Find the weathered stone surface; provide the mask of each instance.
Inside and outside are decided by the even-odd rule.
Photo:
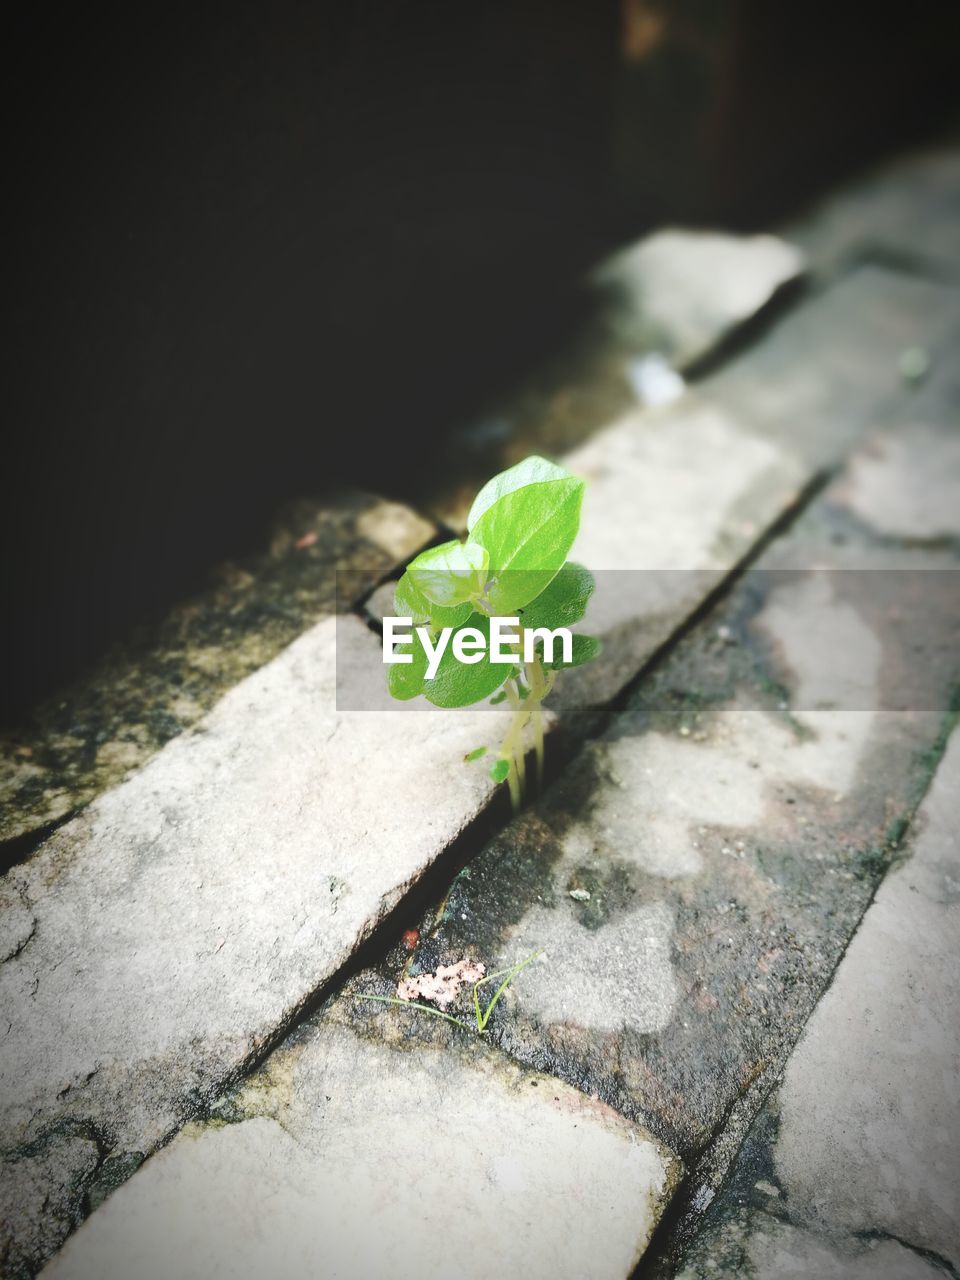
[[[791,223],[784,234],[804,247],[815,270],[825,274],[858,257],[894,257],[901,263],[955,279],[960,278],[960,146],[955,142],[932,148],[926,153],[898,160],[850,183],[845,190],[834,193],[803,218]]]
[[[693,396],[661,415],[636,413],[597,435],[591,442],[565,459],[565,464],[587,481],[580,532],[573,555],[595,573],[597,586],[582,628],[604,639],[603,659],[565,677],[556,704],[569,710],[605,704],[751,548],[766,529],[797,499],[808,473],[791,452],[745,433],[732,418]]]
[[[941,1280],[946,1273],[936,1261],[925,1259],[897,1240],[877,1238],[833,1241],[758,1211],[745,1211],[726,1221],[722,1229],[692,1255],[677,1276],[677,1280],[710,1280],[718,1276],[749,1276],[751,1280]]]
[[[773,235],[736,236],[715,232],[668,229],[656,233],[608,259],[592,273],[591,282],[611,299],[610,324],[622,342],[662,353],[679,369],[708,353],[722,337],[757,313],[783,285],[797,278],[804,269],[803,255],[796,247]]]
[[[5,1029],[0,1048],[6,1181],[34,1183],[21,1164],[33,1144],[69,1122],[97,1129],[106,1155],[147,1153],[219,1089],[288,1021],[489,798],[494,785],[484,773],[455,766],[498,713],[351,715],[334,710],[334,618],[319,624],[227,694],[195,730],[172,741],[128,781],[102,795],[5,880],[34,922],[22,917],[14,953],[0,968],[0,997]],[[27,1202],[4,1223],[6,1236],[34,1231]],[[374,636],[356,619],[338,623],[354,627],[354,646],[377,646]]]
[[[743,354],[701,384],[703,394],[734,417],[743,429],[755,431],[769,441],[781,442],[816,468],[839,465],[864,433],[887,421],[898,429],[911,419],[926,389],[904,385],[898,364],[904,348],[921,347],[930,354],[933,371],[942,380],[954,364],[960,312],[960,291],[923,279],[864,265],[786,315]]]
[[[278,1276],[292,1280],[307,1276],[488,1277],[496,1274],[577,1279],[627,1277],[644,1248],[680,1173],[673,1155],[609,1108],[554,1080],[518,1068],[503,1057],[472,1046],[394,1048],[374,1043],[322,1017],[304,1026],[221,1110],[228,1120],[189,1126],[96,1212],[43,1273],[50,1280],[104,1280]]]
[[[843,496],[851,515],[869,525],[876,532],[895,539],[933,542],[960,537],[960,436],[944,438],[942,431],[922,424],[876,437],[850,468],[848,492]],[[903,474],[910,474],[914,481],[908,486],[902,483]]]
[[[87,678],[41,707],[31,724],[0,736],[0,841],[9,841],[64,817],[147,761],[162,745],[199,720],[225,691],[274,657],[285,646],[337,606],[337,571],[349,571],[356,586],[368,588],[393,567],[409,558],[434,535],[435,527],[404,506],[356,493],[292,504],[276,527],[268,553],[243,564],[222,566],[212,591],[180,606],[155,630],[113,653]]]
[[[730,1182],[712,1209],[687,1258],[684,1276],[740,1274],[745,1257],[757,1277],[844,1275],[918,1276],[955,1274],[960,1253],[960,1163],[953,1123],[960,1086],[960,1001],[956,987],[958,922],[960,911],[960,736],[955,731],[915,825],[915,833],[903,857],[886,878],[787,1065],[783,1082],[754,1124]]]
[[[956,985],[960,932],[960,738],[955,734],[919,816],[917,835],[906,861],[887,877],[788,1064],[779,1097],[780,1131],[773,1155],[791,1213],[802,1220],[855,1233],[881,1231],[938,1254],[960,1268],[960,1149],[947,1117],[956,1116],[960,1089],[960,994]]]
[[[16,1280],[33,1274],[39,1264],[54,1251],[83,1216],[83,1191],[95,1175],[100,1163],[100,1152],[96,1134],[86,1126],[69,1124],[46,1134],[22,1151],[14,1174],[0,1178],[0,1223],[7,1224],[15,1220],[19,1225],[15,1239],[6,1226],[0,1235],[0,1267],[6,1280]]]
[[[844,480],[819,499],[793,535],[773,543],[757,567],[648,677],[600,740],[587,746],[540,805],[490,844],[455,881],[439,924],[424,920],[416,967],[432,968],[450,955],[472,954],[496,968],[542,948],[547,954],[523,973],[509,1017],[495,1024],[498,1041],[521,1061],[552,1071],[642,1122],[693,1165],[692,1198],[709,1198],[761,1095],[779,1071],[865,908],[926,783],[942,742],[945,709],[957,678],[958,560],[954,552],[897,547],[844,515]],[[870,568],[894,564],[941,571],[927,597],[897,594],[924,581],[923,572],[906,575],[896,591]],[[904,459],[888,457],[904,486],[928,484],[929,458]],[[905,706],[900,700],[902,672],[916,665],[917,651],[925,655]]]

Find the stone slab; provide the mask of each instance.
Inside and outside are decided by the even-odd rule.
[[[884,881],[787,1064],[783,1081],[753,1126],[733,1175],[689,1251],[683,1276],[740,1274],[741,1258],[748,1257],[758,1279],[830,1275],[929,1276],[955,1275],[960,1257],[960,1169],[955,1119],[960,1095],[960,1002],[957,992],[960,882],[960,737],[955,731],[916,821],[911,843]]]
[[[928,353],[937,389],[954,366],[960,314],[960,290],[926,279],[867,265],[857,268],[790,311],[746,351],[699,385],[712,404],[732,414],[744,429],[754,431],[770,442],[780,442],[818,469],[839,466],[863,434],[886,422],[899,428],[920,410],[927,384],[905,384],[900,369],[901,356],[907,348],[921,348]]]
[[[906,859],[885,880],[787,1066],[779,1097],[780,1129],[773,1158],[792,1213],[804,1220],[853,1234],[880,1231],[937,1254],[960,1269],[960,1147],[955,1123],[960,1107],[960,827],[960,736],[954,734],[916,823],[917,834]]]
[[[935,1260],[923,1256],[897,1240],[880,1238],[836,1241],[759,1211],[745,1211],[727,1221],[721,1230],[690,1257],[676,1276],[676,1280],[711,1280],[718,1276],[750,1276],[752,1280],[940,1280],[949,1273]]]
[[[486,804],[494,786],[484,772],[454,766],[499,713],[351,715],[334,710],[336,620],[323,621],[230,691],[195,729],[170,742],[132,778],[97,799],[3,881],[17,908],[0,973],[0,1090],[6,1181],[23,1192],[2,1226],[14,1257],[52,1191],[28,1161],[36,1143],[69,1142],[77,1126],[96,1134],[101,1156],[115,1161],[148,1153],[250,1062],[343,962],[410,885]],[[340,636],[352,624],[356,648],[377,643],[359,619],[340,620]],[[52,1159],[46,1170],[57,1182],[58,1162]]]
[[[800,249],[780,238],[769,234],[737,236],[726,233],[669,228],[657,232],[606,260],[591,273],[591,283],[610,299],[609,324],[623,343],[663,354],[675,368],[683,369],[707,354],[723,338],[762,309],[780,288],[801,276],[806,262]]]
[[[30,723],[0,733],[0,846],[64,818],[147,761],[165,743],[198,722],[224,692],[277,655],[282,648],[337,607],[337,572],[349,571],[357,587],[369,587],[398,564],[406,561],[435,535],[435,527],[404,506],[366,494],[346,493],[329,499],[291,503],[274,530],[268,552],[244,562],[220,566],[210,591],[179,606],[160,626],[117,648],[89,675],[39,708]]]
[[[228,1120],[191,1125],[149,1161],[92,1216],[43,1273],[47,1280],[178,1279],[343,1277],[482,1278],[497,1274],[580,1280],[627,1277],[641,1254],[681,1171],[674,1157],[639,1128],[566,1085],[518,1068],[501,1056],[478,1048],[388,1048],[322,1018],[305,1025],[223,1109]]]

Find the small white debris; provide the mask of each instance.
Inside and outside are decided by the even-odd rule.
[[[776,1186],[765,1180],[758,1180],[754,1185],[757,1190],[770,1197],[774,1197],[779,1198],[780,1192]]]
[[[691,731],[689,726],[685,725],[681,725],[679,731],[680,735],[686,737],[690,735]]]
[[[483,963],[462,959],[448,966],[438,966],[436,973],[427,973],[404,979],[398,984],[397,995],[401,1000],[408,1001],[420,999],[430,1001],[444,1009],[454,1002],[463,984],[478,982],[485,975],[486,969]]]
[[[589,891],[583,888],[574,888],[569,891],[569,896],[574,900],[578,902],[585,902],[591,900],[591,895]]]
[[[683,377],[676,372],[664,355],[654,352],[630,361],[626,367],[627,376],[638,401],[645,406],[654,407],[670,403],[681,397],[686,389]]]

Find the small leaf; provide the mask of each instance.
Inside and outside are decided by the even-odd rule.
[[[489,658],[489,618],[474,612],[463,627],[458,628],[450,637],[433,680],[425,681],[423,691],[428,701],[439,707],[462,707],[489,698],[508,679],[511,668],[504,664],[493,664]],[[472,664],[461,663],[454,655],[454,641],[458,632],[470,627],[481,633],[485,643],[485,650],[480,661]]]
[[[528,485],[545,481],[566,478],[569,474],[560,467],[536,455],[531,455],[520,463],[494,477],[484,485],[475,498],[467,518],[467,529],[472,532],[474,526],[487,509],[505,495]]]
[[[599,653],[601,648],[600,642],[597,638],[581,634],[573,634],[572,639],[572,659],[569,663],[562,661],[559,655],[560,647],[556,646],[554,651],[557,655],[554,661],[549,662],[543,661],[545,669],[556,670],[575,667],[582,665],[596,657]]]
[[[464,758],[465,762],[473,762],[481,758],[487,753],[487,746],[481,746],[467,753]]]
[[[394,595],[394,607],[396,616],[411,617],[414,625],[427,625],[432,632],[438,632],[446,626],[456,627],[465,622],[473,610],[472,604],[468,601],[456,606],[445,608],[432,602],[419,590],[409,573],[405,572],[397,584]]]
[[[506,759],[498,759],[490,770],[490,777],[496,782],[503,782],[507,777],[509,773],[510,765]]]
[[[427,660],[423,646],[412,637],[404,641],[398,641],[395,646],[395,652],[399,654],[412,653],[413,662],[405,664],[392,664],[387,667],[387,682],[388,690],[392,697],[402,701],[411,700],[424,692]]]
[[[507,696],[505,690],[502,690],[489,699],[490,705],[496,705],[504,701]]]
[[[546,627],[550,629],[571,626],[582,619],[595,586],[593,575],[581,565],[568,561],[537,598],[524,606],[520,613],[520,621],[524,628]]]
[[[489,574],[494,580],[487,592],[491,613],[507,616],[539,596],[563,565],[577,534],[584,487],[583,481],[567,477],[529,485],[506,494],[487,509],[474,526],[471,537],[489,553]]]
[[[474,542],[463,543],[453,540],[422,552],[408,567],[407,571],[416,587],[432,604],[447,607],[459,605],[483,593],[489,559],[487,549]]]

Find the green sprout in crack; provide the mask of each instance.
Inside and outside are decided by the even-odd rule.
[[[549,634],[559,628],[568,629],[582,618],[596,583],[587,569],[566,559],[578,532],[585,483],[544,458],[532,456],[490,480],[479,492],[468,515],[466,540],[453,540],[419,554],[407,567],[395,590],[394,606],[397,617],[411,618],[416,636],[425,635],[428,643],[400,636],[394,652],[413,658],[388,667],[388,686],[392,697],[405,701],[421,695],[437,707],[463,707],[489,699],[490,703],[508,702],[513,714],[489,771],[495,782],[506,782],[515,812],[522,806],[527,790],[526,760],[532,738],[538,787],[542,785],[544,765],[544,726],[542,706],[562,668],[582,665],[598,654],[600,642],[589,636],[573,633],[569,650],[559,652]],[[507,663],[493,661],[490,640],[497,619],[517,618],[511,633],[515,638]],[[489,748],[480,746],[465,757],[469,762],[486,756]],[[431,642],[439,659],[431,660],[426,649]]]
[[[355,995],[355,999],[394,1005],[410,1010],[415,1009],[454,1024],[465,1030],[485,1034],[488,1021],[494,1008],[510,983],[524,968],[542,955],[543,951],[538,951],[511,967],[486,975],[473,984],[472,993],[475,1017],[475,1028],[462,1020],[422,1002],[404,1000],[394,997],[362,993]],[[485,1008],[481,1009],[479,989],[499,978],[503,979]]]

